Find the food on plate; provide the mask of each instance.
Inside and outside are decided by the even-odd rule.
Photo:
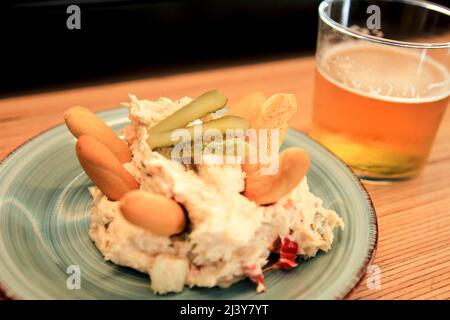
[[[280,142],[284,141],[288,128],[288,121],[294,117],[297,110],[297,105],[296,100],[294,95],[290,94],[273,94],[262,106],[260,112],[256,114],[254,128],[260,129],[264,128],[269,129],[278,129],[280,132],[279,136]]]
[[[291,94],[282,94],[284,93],[274,94],[269,100],[262,93],[258,92],[259,93],[253,93],[245,97],[236,104],[230,107],[227,114],[239,116],[247,119],[250,123],[252,128],[258,129],[262,128],[269,129],[276,128],[280,130],[280,142],[283,142],[288,129],[288,121],[294,117],[297,110],[297,106],[295,96]]]
[[[297,108],[295,97],[289,94],[275,94],[267,99],[260,93],[250,95],[235,105],[227,106],[227,98],[217,90],[206,93],[194,100],[187,96],[175,101],[163,97],[155,101],[141,100],[131,94],[129,103],[124,104],[129,110],[130,124],[121,130],[131,152],[131,160],[123,164],[95,132],[86,129],[77,142],[77,154],[84,169],[95,185],[90,190],[93,200],[89,235],[106,260],[149,274],[153,292],[160,294],[183,291],[185,287],[228,287],[236,282],[247,278],[256,283],[256,291],[266,291],[264,276],[270,270],[295,268],[302,259],[312,258],[320,251],[330,251],[334,238],[334,229],[344,227],[343,221],[334,211],[323,207],[322,200],[310,192],[306,175],[310,160],[306,151],[296,147],[285,149],[279,154],[278,142],[283,142],[288,122],[294,115]],[[204,134],[210,129],[217,129],[219,140],[210,141],[187,139],[187,155],[179,156],[176,151],[180,141],[172,138],[176,129],[183,129],[190,137],[198,129]],[[250,136],[236,137],[224,133],[234,129],[247,132],[263,132],[258,137],[264,140],[273,138],[269,131],[280,132],[274,145],[261,140],[253,141]],[[261,169],[274,164],[275,171],[269,175]],[[219,147],[219,152],[211,153],[204,152],[211,147]],[[192,156],[191,150],[201,150],[200,155]],[[277,261],[270,261],[271,252],[278,257]],[[229,158],[228,150],[234,151]],[[252,110],[244,111],[247,105]]]
[[[232,116],[228,115],[212,120],[200,125],[193,125],[186,128],[189,134],[190,139],[194,137],[194,131],[201,126],[201,130],[205,131],[209,129],[216,129],[220,131],[224,134],[227,129],[244,129],[242,130],[248,129],[250,125],[247,120],[236,116]],[[173,131],[160,132],[153,134],[151,129],[149,129],[149,137],[146,142],[149,144],[150,148],[154,149],[160,147],[166,147],[174,145],[181,141],[172,138]]]
[[[281,153],[279,160],[280,162],[280,170],[275,175],[263,175],[260,169],[262,164],[261,161],[254,163],[247,162],[242,164],[242,168],[246,175],[245,181],[246,185],[244,193],[246,197],[260,205],[273,203],[293,190],[300,182],[306,174],[309,164],[309,156],[305,151],[299,148],[291,148]],[[295,98],[292,94],[275,94],[267,100],[262,93],[255,93],[244,98],[240,103],[238,108],[235,107],[230,109],[231,114],[240,114],[250,121],[253,128],[260,129],[279,129],[278,135],[280,144],[284,141],[288,127],[288,123],[294,116],[297,110],[297,106]],[[268,152],[278,152],[278,149],[271,151],[271,136],[268,131],[266,135],[267,144],[263,146],[259,144],[256,145],[258,152],[260,148],[268,148]],[[245,105],[249,105],[251,112],[239,110],[245,110]]]
[[[256,116],[261,113],[261,109],[264,103],[267,99],[262,92],[255,92],[257,93],[252,93],[246,96],[236,103],[228,107],[227,115],[235,115],[247,119],[251,123],[251,127],[256,127]]]
[[[120,210],[126,220],[155,234],[163,236],[170,236],[180,233],[185,229],[186,223],[186,218],[182,208],[177,202],[169,198],[153,193],[140,190],[135,190],[128,193],[120,199]]]
[[[82,135],[85,135],[93,137],[99,141],[109,149],[117,158],[122,163],[128,163],[131,159],[131,152],[128,146],[115,134],[113,130],[109,127],[87,108],[78,106],[68,109],[64,114],[64,119],[68,128],[75,137],[78,138]]]
[[[170,131],[174,129],[184,127],[190,123],[190,122],[214,112],[225,106],[227,102],[227,98],[220,92],[216,90],[212,90],[203,94],[196,99],[192,101],[182,108],[176,111],[169,117],[152,126],[149,130],[151,134]]]
[[[281,152],[279,169],[277,173],[273,175],[262,175],[258,165],[242,164],[243,170],[246,174],[245,182],[246,186],[243,194],[249,199],[260,205],[265,205],[274,203],[292,191],[301,181],[305,177],[309,164],[309,155],[301,148],[292,147]]]
[[[93,137],[85,135],[81,135],[78,139],[76,146],[76,152],[78,159],[84,170],[89,177],[109,200],[118,200],[128,192],[139,188],[139,184],[135,179],[122,165],[113,153],[105,146]]]

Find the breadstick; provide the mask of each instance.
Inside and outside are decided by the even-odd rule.
[[[120,139],[111,128],[106,125],[103,121],[87,108],[79,106],[75,106],[67,110],[64,114],[64,119],[68,128],[75,137],[78,138],[82,135],[88,135],[93,137],[106,146],[117,158],[121,163],[125,163],[131,161],[131,152],[127,144]]]
[[[309,155],[301,148],[292,147],[285,150],[280,154],[279,169],[276,175],[262,175],[260,169],[260,164],[250,164],[244,163],[243,168],[246,174],[244,195],[249,199],[260,205],[264,205],[273,203],[289,193],[299,184],[306,174],[309,166]]]
[[[182,232],[186,226],[186,217],[181,206],[175,201],[169,198],[156,194],[140,190],[136,190],[127,193],[120,201],[120,209],[125,219],[134,224],[155,234],[163,236],[170,236]]]
[[[76,146],[76,153],[80,163],[86,173],[99,189],[111,200],[119,200],[126,192],[139,188],[139,184],[122,165],[113,153],[105,146],[93,137],[83,135],[79,137]]]

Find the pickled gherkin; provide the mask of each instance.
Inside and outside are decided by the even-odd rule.
[[[211,129],[215,129],[219,130],[222,134],[225,134],[227,129],[234,130],[241,129],[245,130],[250,127],[250,123],[246,120],[240,117],[236,116],[226,116],[204,123],[200,125],[196,125],[184,128],[189,136],[189,140],[194,140],[194,130],[197,129],[202,128],[202,133],[207,130]],[[159,148],[164,147],[169,147],[175,145],[180,142],[181,138],[179,139],[173,139],[172,135],[174,131],[168,131],[154,134],[150,134],[150,135],[147,141],[151,149]]]
[[[212,90],[205,93],[200,96],[155,125],[149,129],[149,134],[152,135],[173,130],[178,128],[182,128],[188,125],[189,123],[206,115],[214,112],[220,109],[226,105],[228,100],[222,93],[216,90]]]

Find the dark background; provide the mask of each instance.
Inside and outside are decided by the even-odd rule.
[[[0,96],[30,93],[44,90],[115,81],[126,78],[138,78],[202,68],[252,62],[313,53],[315,46],[318,19],[317,8],[321,0],[180,0],[150,1],[128,0],[20,1],[1,1],[0,6],[0,28],[1,50],[0,71],[1,77]],[[81,9],[81,30],[68,30],[66,26],[67,6],[77,4]]]
[[[18,1],[0,4],[0,8],[1,70],[2,83],[0,89],[0,95],[9,95],[107,81],[114,81],[127,77],[142,77],[201,68],[269,59],[301,53],[302,49],[313,53],[317,26],[317,7],[320,0],[280,0],[276,1],[258,0],[190,0],[140,1],[136,0],[74,1]],[[71,4],[78,4],[81,10],[81,30],[70,30],[66,29],[67,7]]]

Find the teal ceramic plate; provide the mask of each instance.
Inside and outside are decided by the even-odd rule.
[[[88,190],[90,182],[78,163],[74,150],[75,140],[63,124],[43,133],[16,150],[3,161],[0,168],[0,284],[9,297],[29,299],[261,299],[334,299],[344,297],[359,281],[374,253],[377,237],[377,228],[375,212],[368,195],[358,180],[346,166],[328,151],[305,135],[291,130],[283,147],[299,146],[307,150],[311,156],[312,164],[308,174],[308,179],[311,190],[323,199],[325,206],[338,212],[345,222],[345,231],[337,231],[332,250],[300,264],[299,268],[289,271],[271,271],[266,277],[267,291],[256,295],[254,284],[247,280],[242,281],[227,289],[207,288],[186,289],[183,293],[160,296],[153,295],[149,289],[149,280],[147,275],[105,261],[88,236],[91,200]],[[128,121],[126,109],[115,109],[98,114],[117,131]],[[67,269],[72,265],[79,266],[81,273],[80,289],[69,289],[66,282],[72,271]]]

